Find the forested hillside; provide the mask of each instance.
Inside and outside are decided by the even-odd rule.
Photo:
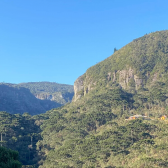
[[[46,113],[49,117],[41,126],[42,132],[42,140],[38,141],[37,145],[39,153],[47,158],[39,162],[41,168],[65,167],[78,168],[101,167],[105,168],[122,167],[164,167],[168,167],[167,148],[168,123],[164,120],[160,120],[161,115],[168,115],[167,106],[168,99],[167,98],[168,93],[167,74],[168,64],[167,66],[168,50],[168,31],[162,31],[149,34],[135,40],[121,49],[115,52],[112,56],[88,69],[85,74],[80,77],[76,80],[74,85],[75,95],[72,103],[58,109],[51,110]],[[130,116],[136,114],[146,116],[147,120],[140,119],[132,120],[127,120]]]
[[[143,87],[147,91],[151,90],[154,83],[157,82],[162,85],[167,83],[168,57],[167,58],[168,50],[168,31],[161,31],[146,35],[140,38],[133,40],[133,41],[114,53],[114,54],[103,61],[88,69],[84,75],[77,79],[74,85],[75,93],[75,100],[86,94],[91,90],[95,88],[111,86],[115,84],[119,84],[122,88],[128,92],[134,93]]]
[[[167,136],[168,124],[166,121],[158,120],[159,112],[162,109],[146,109],[136,110],[133,105],[135,101],[134,97],[118,88],[109,90],[105,90],[98,94],[95,93],[84,98],[77,103],[72,103],[57,110],[52,110],[47,113],[49,115],[49,119],[45,121],[41,127],[42,131],[42,140],[38,141],[37,146],[41,154],[46,154],[46,160],[39,162],[44,164],[39,168],[66,167],[78,168],[99,167],[107,168],[118,167],[145,167],[145,165],[149,167],[168,167],[167,156],[168,151],[167,149],[168,141]],[[140,119],[132,120],[124,120],[134,114],[140,114],[145,115],[149,111],[153,116],[150,115],[151,120],[144,120]]]
[[[29,89],[32,94],[35,95],[36,98],[43,100],[49,100],[53,101],[62,105],[66,104],[67,102],[71,102],[72,99],[74,94],[74,90],[72,85],[63,84],[59,84],[54,82],[29,82],[27,83],[22,83],[18,84],[19,87],[23,87]]]
[[[17,114],[13,115],[6,112],[0,112],[0,128],[1,140],[0,142],[1,146],[6,147],[19,152],[19,158],[23,165],[33,165],[37,163],[37,158],[36,145],[37,141],[41,139],[40,131],[41,133],[40,125],[43,121],[41,117],[38,121],[27,113],[22,114],[24,115]],[[37,117],[40,118],[40,117],[41,116]]]
[[[61,107],[50,110],[45,113],[32,117],[26,113],[22,115],[11,115],[5,112],[1,112],[2,117],[1,122],[2,128],[1,132],[3,137],[2,145],[17,150],[18,150],[23,164],[41,168],[136,168],[153,168],[155,167],[168,168],[168,120],[166,116],[168,116],[168,83],[167,79],[168,75],[168,31],[161,31],[146,35],[135,40],[114,53],[113,55],[96,65],[88,69],[85,74],[79,77],[74,84],[74,95],[73,102],[67,104]],[[133,118],[137,114],[144,117]]]

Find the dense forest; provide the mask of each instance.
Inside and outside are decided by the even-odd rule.
[[[47,113],[50,117],[45,121],[41,127],[42,131],[42,140],[37,143],[37,147],[42,154],[45,153],[47,157],[46,157],[45,161],[40,161],[44,164],[39,168],[62,167],[102,167],[106,168],[115,167],[168,167],[167,156],[167,135],[168,123],[164,120],[159,120],[160,116],[166,113],[161,107],[154,105],[149,109],[142,108],[139,110],[134,104],[139,104],[136,98],[120,89],[116,88],[116,89],[105,90],[101,93],[96,95],[93,93],[82,99],[77,103],[72,103],[60,109],[51,110]],[[134,114],[149,115],[148,120],[137,119],[135,120],[124,120]]]
[[[168,31],[161,31],[146,35],[133,41],[119,50],[116,50],[113,55],[103,61],[88,69],[85,74],[77,80],[74,85],[76,88],[74,101],[61,107],[52,109],[43,114],[32,116],[27,113],[21,114],[9,114],[5,112],[0,112],[1,138],[1,146],[18,151],[20,159],[19,160],[23,165],[24,168],[32,167],[33,168],[119,168],[150,168],[159,167],[164,168],[168,167],[168,83],[167,79],[168,75]],[[133,118],[136,115],[141,117]]]

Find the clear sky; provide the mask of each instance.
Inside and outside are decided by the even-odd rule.
[[[27,82],[32,82],[47,81],[67,84],[71,84],[90,67],[112,55],[115,47],[119,49],[130,42],[134,39],[155,31],[164,30],[168,29],[168,0],[0,0],[0,82],[18,83]]]

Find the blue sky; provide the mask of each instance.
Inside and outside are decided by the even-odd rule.
[[[18,83],[27,82],[32,82],[47,81],[67,84],[71,84],[90,67],[112,55],[115,47],[119,49],[130,42],[134,39],[142,36],[148,33],[168,29],[168,1],[166,0],[109,0],[6,0],[0,0],[0,58],[1,62],[0,71],[0,82]]]

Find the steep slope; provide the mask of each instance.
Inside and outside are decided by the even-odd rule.
[[[161,31],[146,35],[140,38],[135,40],[121,49],[115,52],[112,56],[88,69],[85,74],[80,77],[75,81],[74,86],[75,94],[72,103],[66,105],[60,108],[51,110],[46,113],[49,118],[45,120],[41,126],[42,132],[42,140],[38,141],[37,146],[40,156],[47,157],[39,162],[41,168],[92,168],[96,167],[107,168],[117,168],[122,167],[126,168],[143,167],[168,167],[168,152],[167,148],[168,142],[167,135],[168,126],[166,121],[157,120],[162,114],[168,114],[168,84],[167,80],[168,42],[168,31]],[[145,120],[139,119],[130,121],[125,119],[134,114],[148,115],[149,120]]]
[[[82,96],[87,94],[91,90],[97,87],[101,87],[110,86],[117,83],[125,90],[134,92],[140,88],[149,88],[154,82],[159,81],[165,81],[167,73],[168,67],[168,31],[161,31],[159,32],[151,33],[135,40],[114,53],[114,54],[103,61],[88,69],[85,74],[80,77],[75,81],[74,86],[75,95],[74,98],[74,102]]]

